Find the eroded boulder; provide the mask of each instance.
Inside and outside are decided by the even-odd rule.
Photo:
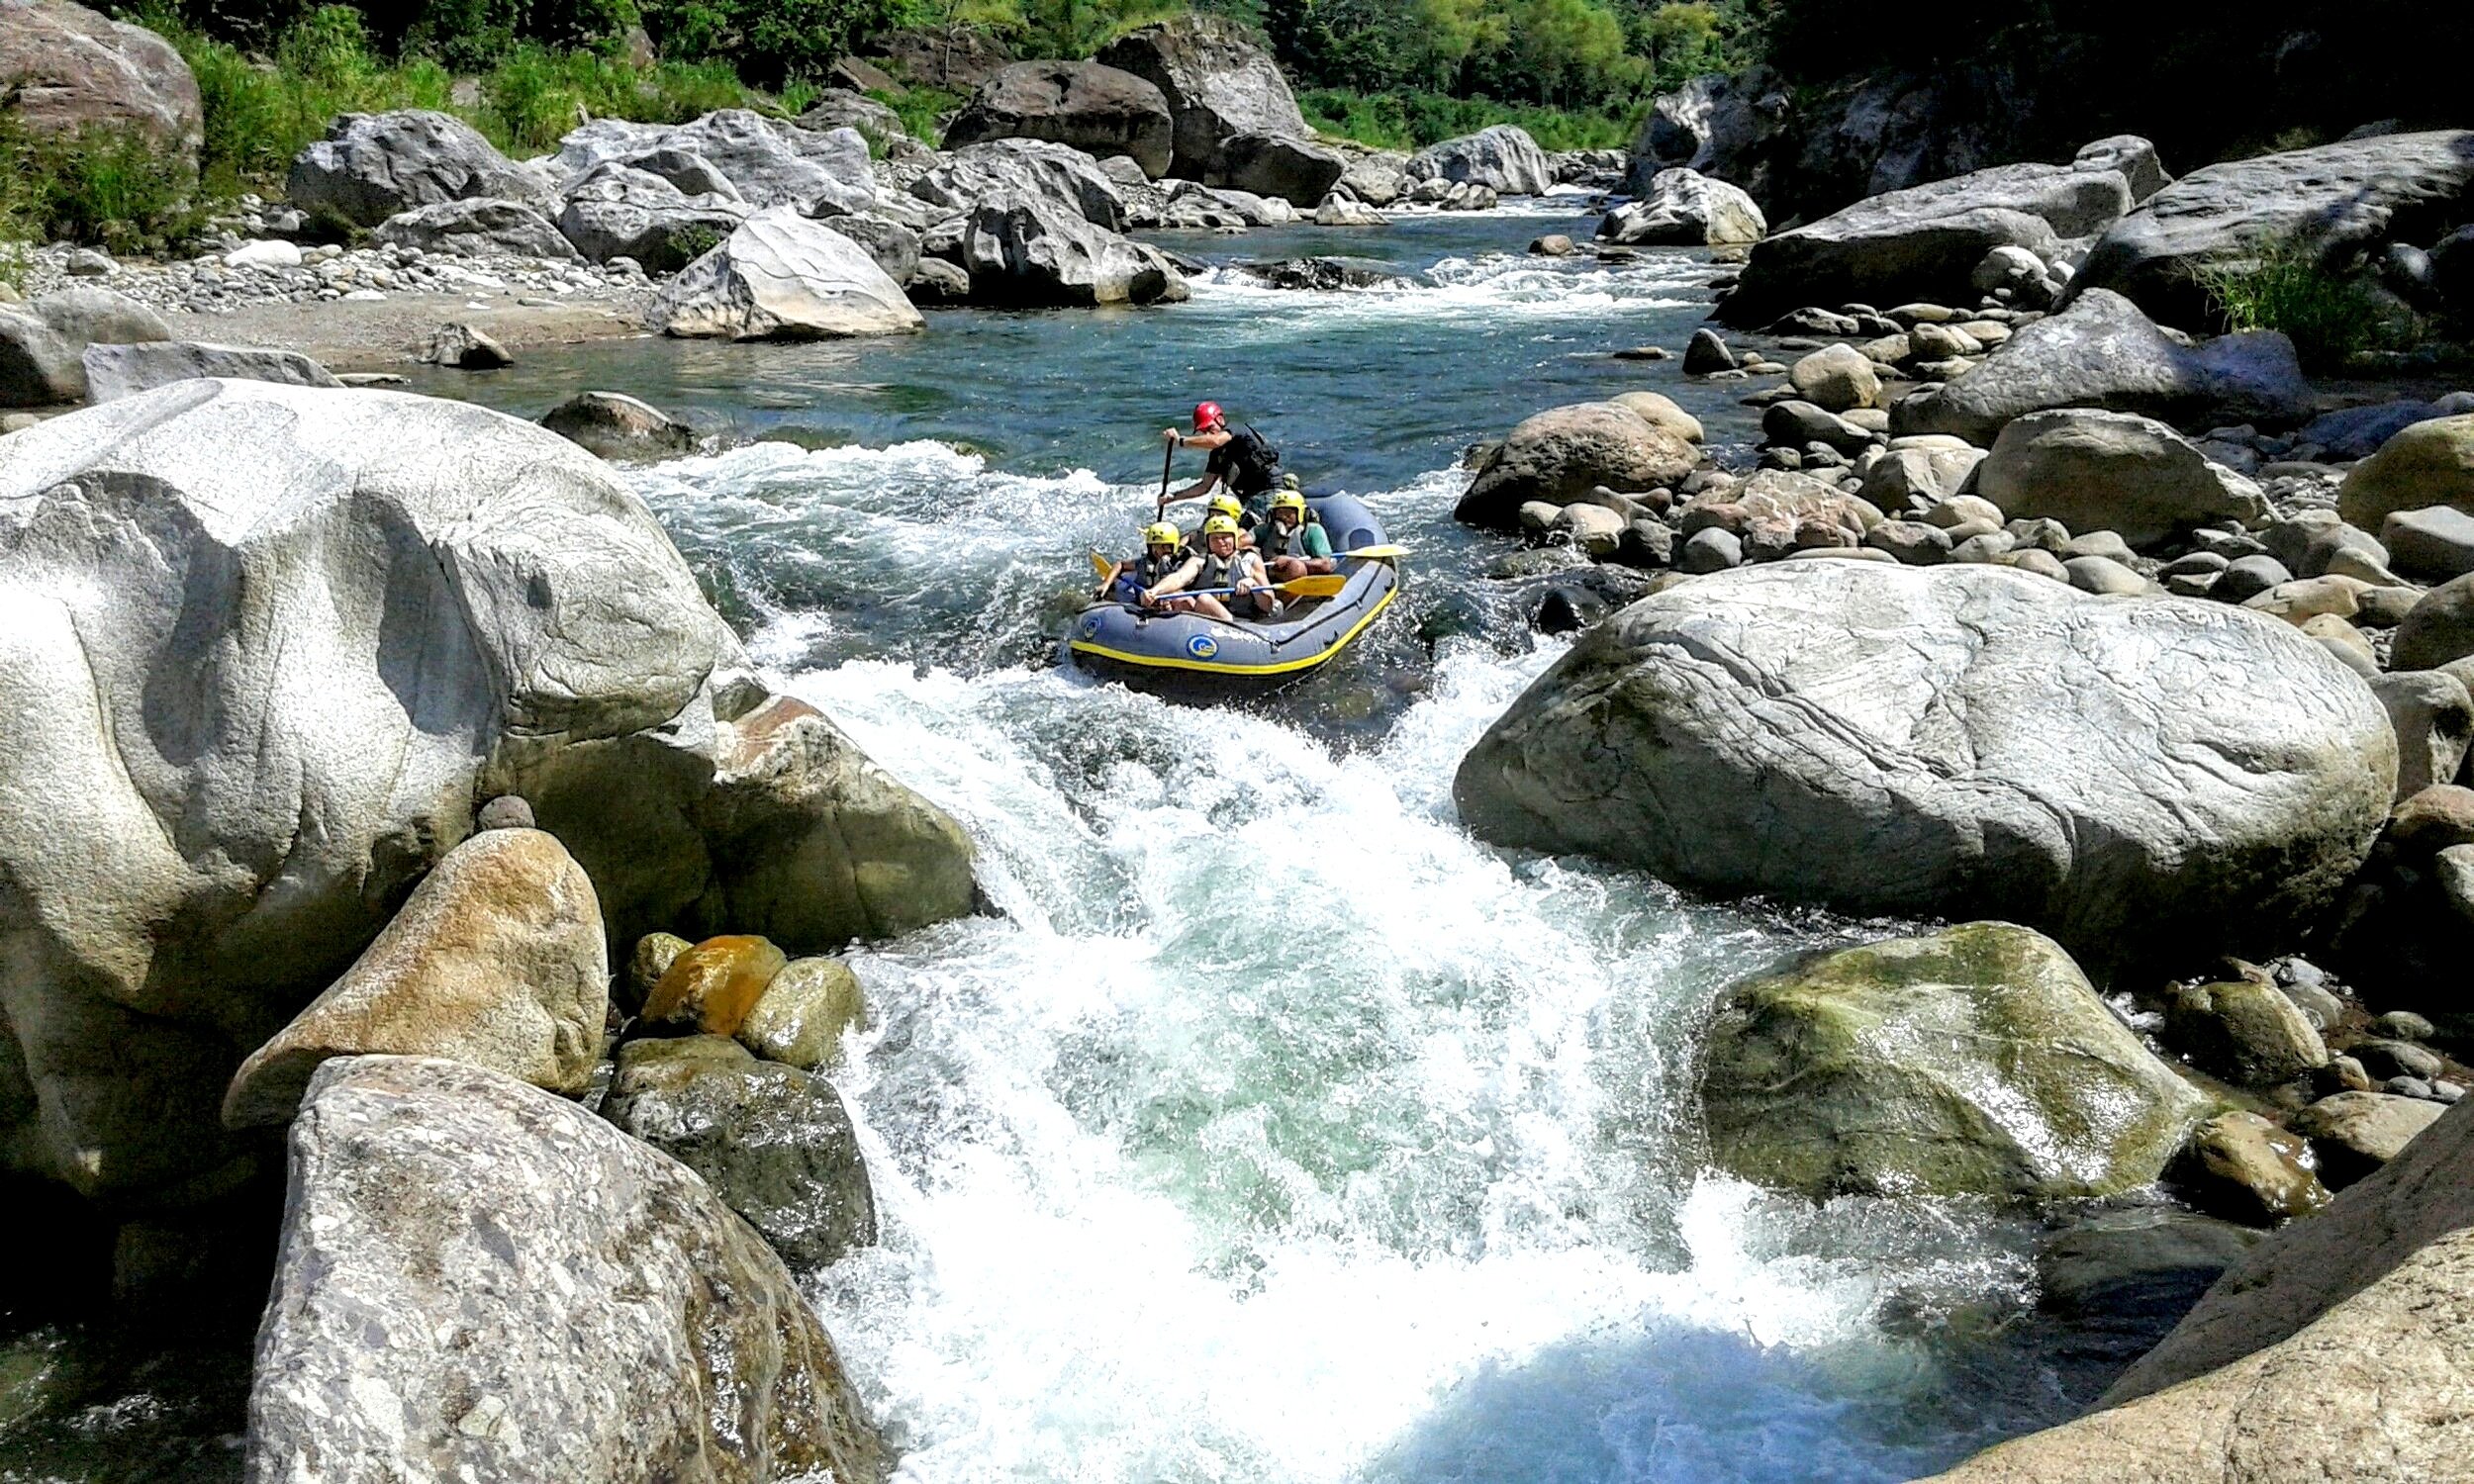
[[[1036,139],[991,139],[951,151],[910,186],[910,195],[950,212],[968,214],[999,198],[1027,198],[1044,202],[1110,232],[1121,232],[1126,224],[1125,208],[1118,192],[1092,156],[1069,146]]]
[[[0,949],[15,966],[8,1020],[31,1098],[9,1103],[7,1135],[27,1164],[101,1197],[166,1199],[234,1160],[217,1108],[236,1066],[344,973],[492,797],[519,794],[586,870],[615,944],[657,928],[755,930],[806,953],[899,932],[973,908],[969,846],[951,819],[884,775],[812,707],[767,694],[659,524],[599,459],[546,429],[476,407],[384,391],[190,380],[55,418],[0,442]]]
[[[1751,197],[1737,187],[1680,167],[1663,170],[1644,183],[1637,199],[1605,215],[1595,233],[1597,240],[1623,245],[1718,246],[1755,243],[1766,235],[1767,222]]]
[[[2361,864],[2387,813],[2398,763],[2388,718],[2361,683],[2303,633],[2257,614],[2188,600],[2110,601],[2001,566],[1911,567],[1833,562],[1746,569],[1651,597],[1588,632],[1484,734],[1461,765],[1453,792],[1463,820],[1478,836],[1512,846],[1589,852],[1690,887],[1908,915],[1996,917],[2046,930],[2099,974],[2169,951],[2185,961],[2213,946],[2267,951],[2284,945]]]
[[[2338,510],[2346,522],[2376,531],[2392,513],[2442,507],[2474,513],[2474,414],[2418,421],[2397,431],[2347,474],[2338,492]]]
[[[2166,424],[2133,414],[2071,409],[2030,414],[2006,424],[1977,471],[1975,491],[2009,517],[2050,517],[2072,531],[2112,529],[2133,547],[2148,547],[2204,524],[2256,518],[2269,512],[2265,495],[2253,481],[2208,459],[2198,446]]]
[[[674,273],[733,232],[750,214],[748,205],[734,196],[686,193],[669,179],[614,160],[597,166],[571,185],[559,213],[558,229],[585,259],[599,263],[623,255],[636,261],[649,274]]]
[[[1515,125],[1493,125],[1473,135],[1442,140],[1412,155],[1404,170],[1411,181],[1437,181],[1481,186],[1502,195],[1543,196],[1556,183],[1552,166],[1529,133]]]
[[[292,1134],[290,1186],[273,1292],[259,1333],[248,1409],[246,1466],[250,1477],[368,1484],[417,1476],[713,1483],[810,1476],[875,1484],[892,1462],[824,1332],[777,1255],[691,1171],[570,1102],[491,1071],[433,1059],[372,1057],[333,1061],[319,1070]]]
[[[1008,64],[982,82],[944,133],[948,149],[995,139],[1035,139],[1071,146],[1096,156],[1125,155],[1140,165],[1145,176],[1155,180],[1169,173],[1175,142],[1175,122],[1161,90],[1146,79],[1114,67],[1087,61],[1039,60]]]
[[[1196,12],[1142,27],[1111,42],[1096,54],[1094,61],[1144,78],[1161,92],[1174,119],[1174,154],[1169,172],[1186,179],[1207,180],[1218,161],[1222,144],[1235,136],[1254,133],[1302,138],[1309,134],[1292,92],[1274,58],[1251,41],[1242,26],[1225,18]]]
[[[1000,195],[981,203],[968,218],[961,244],[960,265],[970,278],[973,301],[1002,305],[1083,307],[1119,304],[1147,304],[1185,299],[1188,292],[1183,278],[1158,250],[1072,215],[1048,198]]]
[[[1671,486],[1689,474],[1698,461],[1698,451],[1671,427],[1652,422],[1638,412],[1612,401],[1553,408],[1524,419],[1490,453],[1455,509],[1456,518],[1496,529],[1515,529],[1520,506],[1533,500],[1567,506],[1600,485],[1623,493]]]
[[[571,260],[578,256],[577,250],[536,205],[527,202],[487,199],[445,201],[400,213],[379,224],[371,235],[380,242],[456,255],[511,254],[553,260]]]
[[[313,387],[338,387],[342,385],[324,365],[300,351],[210,344],[190,341],[155,341],[131,344],[88,345],[81,356],[89,401],[98,404],[115,401],[178,381],[206,378],[238,378]]]
[[[288,200],[314,218],[352,227],[375,228],[398,214],[444,202],[481,198],[523,201],[545,194],[542,178],[507,159],[476,131],[451,115],[429,110],[401,110],[378,114],[343,114],[331,123],[326,138],[307,146],[292,163],[285,188]]]

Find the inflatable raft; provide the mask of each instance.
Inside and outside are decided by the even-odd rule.
[[[1393,560],[1343,560],[1338,567],[1346,581],[1337,596],[1292,602],[1276,620],[1223,622],[1196,614],[1156,612],[1117,603],[1095,603],[1078,615],[1067,642],[1072,662],[1089,672],[1150,690],[1197,694],[1241,694],[1272,690],[1305,679],[1342,652],[1381,614],[1398,591],[1400,578]],[[1345,495],[1309,499],[1336,553],[1383,545],[1387,536],[1363,503]]]

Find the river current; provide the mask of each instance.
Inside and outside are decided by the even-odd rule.
[[[1461,450],[1542,408],[1635,387],[1666,391],[1739,448],[1755,428],[1738,384],[1685,383],[1669,362],[1612,360],[1628,344],[1680,345],[1708,309],[1709,263],[1680,251],[1620,267],[1524,255],[1529,237],[1590,227],[1572,204],[1342,232],[1297,229],[1171,242],[1211,260],[1345,251],[1381,257],[1411,278],[1337,294],[1273,291],[1217,270],[1180,307],[1131,312],[931,315],[927,335],[864,345],[714,348],[639,339],[539,354],[492,376],[425,373],[418,387],[533,415],[584,386],[636,394],[719,433],[721,450],[629,473],[761,662],[970,829],[999,914],[946,925],[854,956],[874,1017],[835,1077],[862,1131],[885,1236],[809,1287],[912,1481],[1882,1481],[1907,1479],[2076,1410],[2108,1377],[2034,1318],[2033,1221],[1958,1202],[1779,1199],[1703,1168],[1692,1098],[1694,1040],[1719,989],[1799,950],[1882,933],[1886,926],[1692,900],[1644,876],[1485,848],[1457,827],[1449,786],[1461,754],[1559,651],[1481,570],[1515,544],[1452,522]],[[1171,705],[1060,670],[1053,646],[1094,548],[1126,549],[1160,483],[1160,430],[1205,396],[1260,426],[1310,485],[1359,493],[1412,552],[1403,600],[1356,652],[1290,696],[1234,710]]]

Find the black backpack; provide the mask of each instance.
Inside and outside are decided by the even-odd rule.
[[[1230,483],[1242,494],[1250,495],[1269,490],[1279,482],[1280,452],[1249,423],[1233,436],[1229,448]]]

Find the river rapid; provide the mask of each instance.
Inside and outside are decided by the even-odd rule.
[[[718,433],[720,450],[628,473],[765,666],[971,830],[999,915],[950,924],[854,956],[874,1016],[836,1079],[862,1131],[885,1236],[809,1286],[912,1481],[1900,1481],[2075,1411],[2109,1378],[2103,1357],[2034,1316],[2034,1220],[1960,1202],[1782,1200],[1703,1169],[1692,1088],[1695,1038],[1720,988],[1792,953],[1895,927],[1692,900],[1644,876],[1481,847],[1457,826],[1449,786],[1461,754],[1559,651],[1483,567],[1516,547],[1451,521],[1463,448],[1545,407],[1637,387],[1670,393],[1739,453],[1755,427],[1738,383],[1684,383],[1675,363],[1612,360],[1628,344],[1680,345],[1708,309],[1708,262],[1676,251],[1618,268],[1522,253],[1540,232],[1586,232],[1575,204],[1341,232],[1302,228],[1170,242],[1211,260],[1342,251],[1382,257],[1410,279],[1344,293],[1274,292],[1217,270],[1180,307],[1120,313],[933,313],[925,336],[860,345],[714,347],[645,340],[590,345],[488,376],[426,372],[416,385],[533,416],[582,387],[629,391]],[[1206,396],[1262,427],[1310,486],[1360,494],[1412,551],[1403,599],[1365,644],[1292,696],[1233,710],[1171,705],[1060,670],[1053,649],[1093,549],[1126,550],[1160,483],[1160,429]]]

